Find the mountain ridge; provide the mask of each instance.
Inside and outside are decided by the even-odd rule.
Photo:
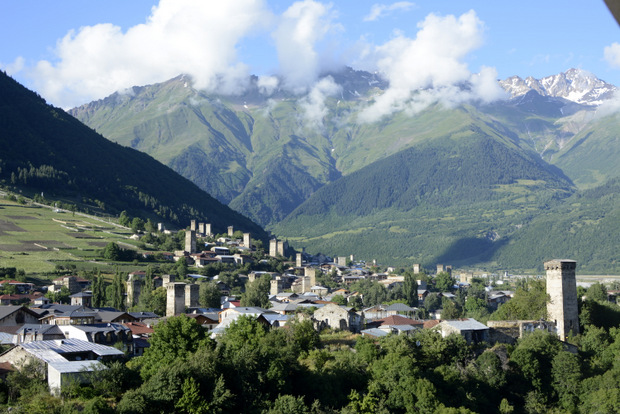
[[[0,177],[7,186],[38,192],[45,191],[45,197],[67,197],[79,203],[82,199],[98,200],[109,214],[117,214],[126,209],[131,215],[140,215],[184,227],[192,219],[213,221],[214,230],[225,232],[228,225],[235,225],[253,232],[257,238],[268,239],[263,229],[242,215],[219,203],[188,180],[182,177],[147,154],[111,142],[62,110],[46,104],[44,100],[34,92],[30,91],[2,72],[0,76],[0,141],[3,147],[2,158],[0,162]]]

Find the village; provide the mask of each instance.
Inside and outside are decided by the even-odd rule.
[[[374,340],[391,335],[409,335],[420,330],[435,330],[443,336],[460,335],[469,343],[514,343],[526,333],[538,330],[555,333],[563,342],[570,335],[579,333],[575,271],[576,263],[570,260],[552,260],[545,263],[547,291],[551,298],[547,305],[547,320],[488,320],[483,323],[471,317],[454,317],[454,302],[460,298],[491,312],[511,300],[515,292],[465,274],[457,279],[452,276],[452,266],[437,265],[435,274],[427,274],[418,263],[401,276],[392,268],[377,273],[377,266],[354,262],[353,257],[317,257],[301,252],[294,252],[295,262],[287,261],[286,256],[291,250],[287,242],[272,238],[262,263],[277,258],[283,265],[284,272],[253,270],[238,277],[246,290],[241,296],[231,294],[232,288],[216,275],[212,277],[190,273],[184,278],[169,274],[149,278],[144,270],[129,273],[124,282],[123,309],[93,306],[93,281],[71,275],[60,277],[44,288],[15,280],[0,281],[4,291],[8,286],[13,293],[0,296],[0,343],[6,349],[0,356],[0,377],[5,378],[7,374],[34,359],[44,364],[50,392],[58,396],[64,384],[77,378],[87,381],[86,372],[100,369],[105,361],[123,356],[140,357],[149,347],[149,341],[156,325],[172,317],[184,316],[192,319],[216,341],[232,323],[243,317],[252,319],[269,329],[284,329],[291,321],[310,320],[315,330],[348,331]],[[228,235],[213,241],[210,224],[193,221],[185,232],[185,250],[165,254],[176,262],[183,261],[191,271],[217,262],[238,266],[256,261],[251,254],[255,250],[250,233],[243,233],[243,239],[235,238],[233,226],[228,227]],[[150,310],[133,311],[142,297],[159,288],[165,290],[165,315]],[[361,281],[377,286],[385,292],[399,292],[387,303],[373,303],[354,287]],[[205,307],[201,300],[200,290],[203,283],[210,283],[218,289],[220,307]],[[53,303],[46,296],[64,289],[70,291],[70,304]],[[260,296],[257,302],[244,295],[253,287]],[[329,281],[330,287],[321,285],[318,281]],[[475,283],[483,289],[470,289]]]

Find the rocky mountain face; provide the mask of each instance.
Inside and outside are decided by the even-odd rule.
[[[616,86],[609,84],[586,71],[578,69],[569,69],[568,71],[555,75],[545,77],[541,79],[537,79],[530,77],[523,79],[518,76],[513,76],[507,79],[499,81],[500,85],[513,97],[517,97],[522,96],[533,90],[543,96],[558,98],[562,98],[569,101],[585,105],[601,105],[605,100],[610,99],[617,90]]]

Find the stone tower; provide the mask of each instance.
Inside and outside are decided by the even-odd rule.
[[[277,239],[270,239],[269,246],[269,256],[274,257],[278,256],[277,255],[277,249],[278,243]]]
[[[197,230],[196,223],[197,223],[196,220],[191,220],[190,223],[190,230],[195,231]]]
[[[251,234],[249,233],[243,233],[243,245],[247,248],[251,249],[252,248],[251,241]]]
[[[416,274],[420,273],[420,264],[413,264],[413,270],[414,274]]]
[[[210,237],[212,234],[211,223],[205,223],[205,235]]]
[[[190,254],[195,253],[196,253],[196,231],[194,230],[186,230],[185,241],[185,251],[189,252]]]
[[[138,303],[141,291],[141,281],[137,278],[132,277],[130,274],[129,279],[126,283],[126,288],[127,293],[126,297],[127,303],[127,307],[130,308]]]
[[[185,287],[185,307],[189,308],[190,307],[199,307],[199,284],[186,284]]]
[[[308,288],[308,292],[311,287],[312,287],[316,285],[316,269],[311,267],[308,267],[304,268],[304,276],[308,278],[308,282],[310,286]]]
[[[206,234],[205,231],[205,223],[199,223],[198,226],[198,233],[203,236]]]
[[[233,237],[234,231],[234,227],[232,226],[228,226],[228,235],[229,237]]]
[[[186,284],[179,282],[168,284],[166,288],[167,292],[166,305],[166,316],[168,317],[182,314],[185,310],[185,288]]]
[[[557,332],[560,340],[565,341],[571,331],[574,335],[579,334],[579,322],[575,271],[576,267],[576,262],[572,260],[560,260],[556,259],[544,263],[546,274],[546,287],[550,300],[547,305],[547,319],[556,323]]]
[[[302,268],[302,253],[296,253],[296,267],[300,268],[301,266]]]

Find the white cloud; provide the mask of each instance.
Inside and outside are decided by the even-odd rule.
[[[615,42],[612,44],[604,48],[604,59],[608,62],[611,67],[616,68],[620,68],[620,44]]]
[[[335,83],[335,82],[331,76],[327,76],[314,84],[307,96],[306,96],[300,100],[300,105],[304,112],[304,116],[307,126],[315,128],[320,128],[323,124],[323,118],[327,115],[328,110],[325,104],[325,100],[327,97],[334,96],[341,92],[341,86]]]
[[[279,85],[279,79],[275,76],[260,76],[258,79],[257,84],[260,93],[264,95],[269,96],[275,92]]]
[[[4,70],[9,76],[13,76],[19,72],[24,68],[25,64],[25,60],[23,57],[19,56],[12,62],[8,64],[5,64],[0,62],[0,69]]]
[[[276,44],[280,68],[284,78],[284,87],[296,93],[304,93],[315,82],[324,66],[322,57],[317,50],[317,43],[323,39],[328,32],[340,29],[340,25],[331,23],[336,16],[331,12],[331,7],[312,0],[306,0],[293,3],[282,15],[277,28],[273,34]]]
[[[392,12],[397,11],[405,11],[409,10],[414,7],[415,7],[415,3],[405,1],[401,1],[389,5],[383,4],[374,4],[371,9],[368,15],[364,17],[363,21],[374,21],[380,18],[384,17]]]
[[[228,93],[240,92],[249,75],[247,66],[237,61],[236,46],[243,37],[269,23],[273,17],[266,9],[263,0],[245,0],[214,2],[198,0],[160,0],[159,5],[154,7],[146,23],[134,26],[125,32],[110,23],[84,27],[70,32],[55,45],[58,62],[40,61],[31,73],[39,90],[47,99],[60,106],[68,107],[101,97],[132,85],[141,85],[166,80],[182,73],[190,74],[194,80],[196,88]]]
[[[474,75],[470,72],[465,61],[466,55],[482,45],[483,24],[473,10],[458,17],[451,15],[443,17],[432,14],[428,15],[424,21],[418,24],[419,30],[415,39],[411,39],[399,34],[393,39],[369,52],[366,58],[376,61],[378,69],[388,80],[390,85],[387,91],[376,98],[375,102],[361,113],[359,119],[364,122],[375,122],[383,116],[399,111],[418,112],[430,104],[439,101],[447,105],[457,104],[472,99],[482,99],[486,101],[502,96],[496,81],[496,72],[490,68],[483,68],[480,74]],[[460,86],[469,85],[469,89]]]

